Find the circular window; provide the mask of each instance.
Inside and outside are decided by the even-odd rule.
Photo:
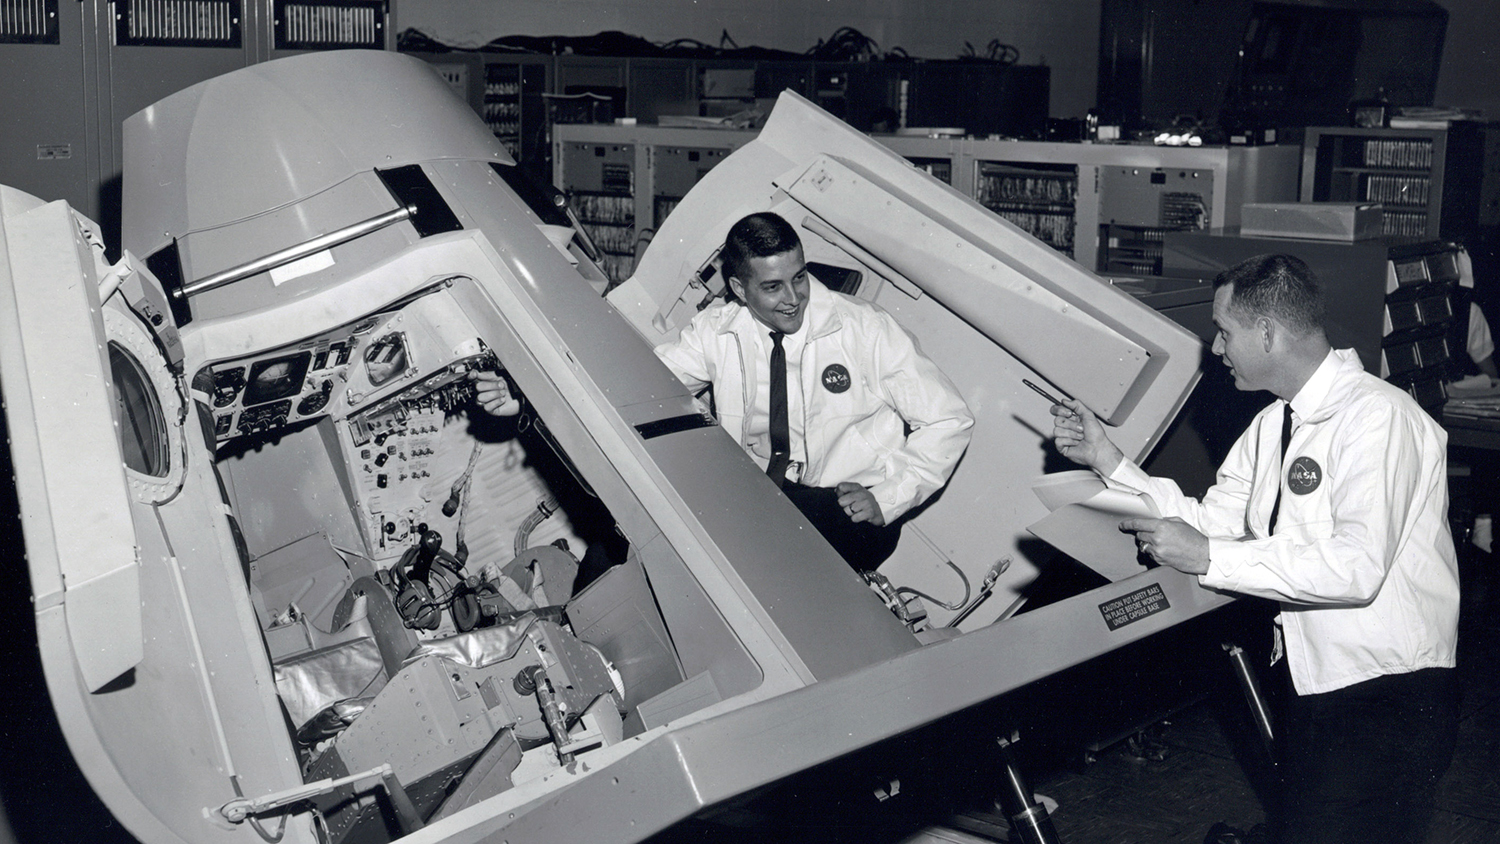
[[[112,377],[115,385],[119,424],[118,433],[126,466],[151,477],[165,478],[169,467],[167,431],[162,410],[144,368],[120,343],[109,342],[109,354]]]
[[[158,505],[169,500],[180,490],[184,478],[182,404],[173,378],[159,350],[143,325],[133,317],[107,305],[103,310],[108,355],[116,405],[116,430],[129,486],[135,500]]]

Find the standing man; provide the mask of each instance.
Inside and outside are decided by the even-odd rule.
[[[1165,518],[1125,520],[1120,529],[1134,532],[1143,550],[1159,563],[1199,577],[1202,586],[1279,601],[1271,682],[1290,684],[1275,726],[1283,794],[1279,830],[1282,843],[1424,842],[1438,780],[1449,765],[1456,739],[1458,690],[1454,671],[1459,591],[1456,561],[1447,516],[1445,432],[1405,392],[1365,372],[1354,350],[1332,350],[1324,334],[1322,289],[1307,265],[1292,256],[1252,257],[1215,278],[1213,351],[1228,365],[1239,390],[1268,390],[1280,399],[1260,413],[1234,446],[1202,501],[1187,498],[1172,481],[1149,477],[1110,442],[1097,418],[1076,400],[1053,408],[1055,444],[1064,455],[1095,470],[1112,486],[1150,494]]]
[[[676,340],[657,347],[657,355],[692,390],[711,385],[720,421],[855,570],[873,570],[893,552],[900,534],[896,520],[944,486],[969,442],[973,419],[958,391],[890,315],[874,305],[830,290],[808,275],[800,239],[791,224],[768,211],[747,216],[731,227],[720,255],[723,275],[737,300],[718,304],[698,314]]]

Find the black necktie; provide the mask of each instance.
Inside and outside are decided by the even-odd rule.
[[[767,474],[779,487],[783,484],[790,454],[789,416],[787,394],[787,371],[785,353],[782,343],[784,333],[773,331],[769,333],[773,344],[770,359],[770,432],[772,453],[767,468]]]
[[[1280,447],[1277,464],[1277,491],[1275,501],[1269,523],[1269,532],[1273,535],[1277,523],[1281,496],[1282,476],[1284,469],[1284,463],[1290,442],[1292,429],[1292,409],[1288,402],[1284,407],[1283,425],[1281,430]]]

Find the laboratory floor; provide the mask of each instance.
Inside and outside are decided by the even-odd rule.
[[[1057,801],[1059,807],[1051,818],[1063,844],[1199,844],[1215,821],[1246,829],[1264,819],[1264,810],[1246,768],[1256,771],[1255,758],[1244,759],[1246,743],[1237,743],[1225,732],[1238,733],[1239,724],[1223,699],[1204,699],[1145,732],[1144,740],[1127,741],[1106,749],[1085,766],[1036,772],[1032,779],[1035,790]],[[1463,696],[1458,747],[1451,766],[1440,786],[1437,813],[1427,839],[1430,844],[1477,844],[1500,841],[1500,560],[1470,548],[1465,552],[1459,662]]]

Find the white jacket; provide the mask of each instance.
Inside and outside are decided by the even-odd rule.
[[[889,524],[944,486],[970,441],[973,418],[957,389],[889,314],[872,304],[828,289],[811,278],[802,331],[807,339],[801,358],[806,464],[801,473],[800,483],[826,488],[848,480],[870,488]],[[720,422],[750,452],[745,413],[756,401],[757,368],[766,364],[752,350],[757,348],[753,333],[763,331],[751,313],[736,301],[708,307],[684,327],[678,340],[658,346],[655,352],[691,390],[712,384]],[[837,392],[824,387],[822,374],[831,366],[840,365],[849,373],[848,388]],[[914,430],[906,436],[904,423]]]
[[[1446,432],[1403,391],[1365,372],[1354,350],[1334,350],[1290,403],[1298,419],[1284,462],[1277,464],[1284,402],[1276,401],[1260,413],[1233,447],[1201,503],[1183,495],[1173,482],[1150,477],[1127,460],[1109,479],[1111,484],[1151,494],[1164,517],[1180,517],[1210,538],[1210,568],[1199,580],[1204,586],[1279,600],[1289,670],[1298,694],[1324,693],[1378,676],[1454,665],[1459,591],[1455,552],[1447,517]],[[1277,531],[1269,536],[1268,523],[1278,486],[1282,489]]]

